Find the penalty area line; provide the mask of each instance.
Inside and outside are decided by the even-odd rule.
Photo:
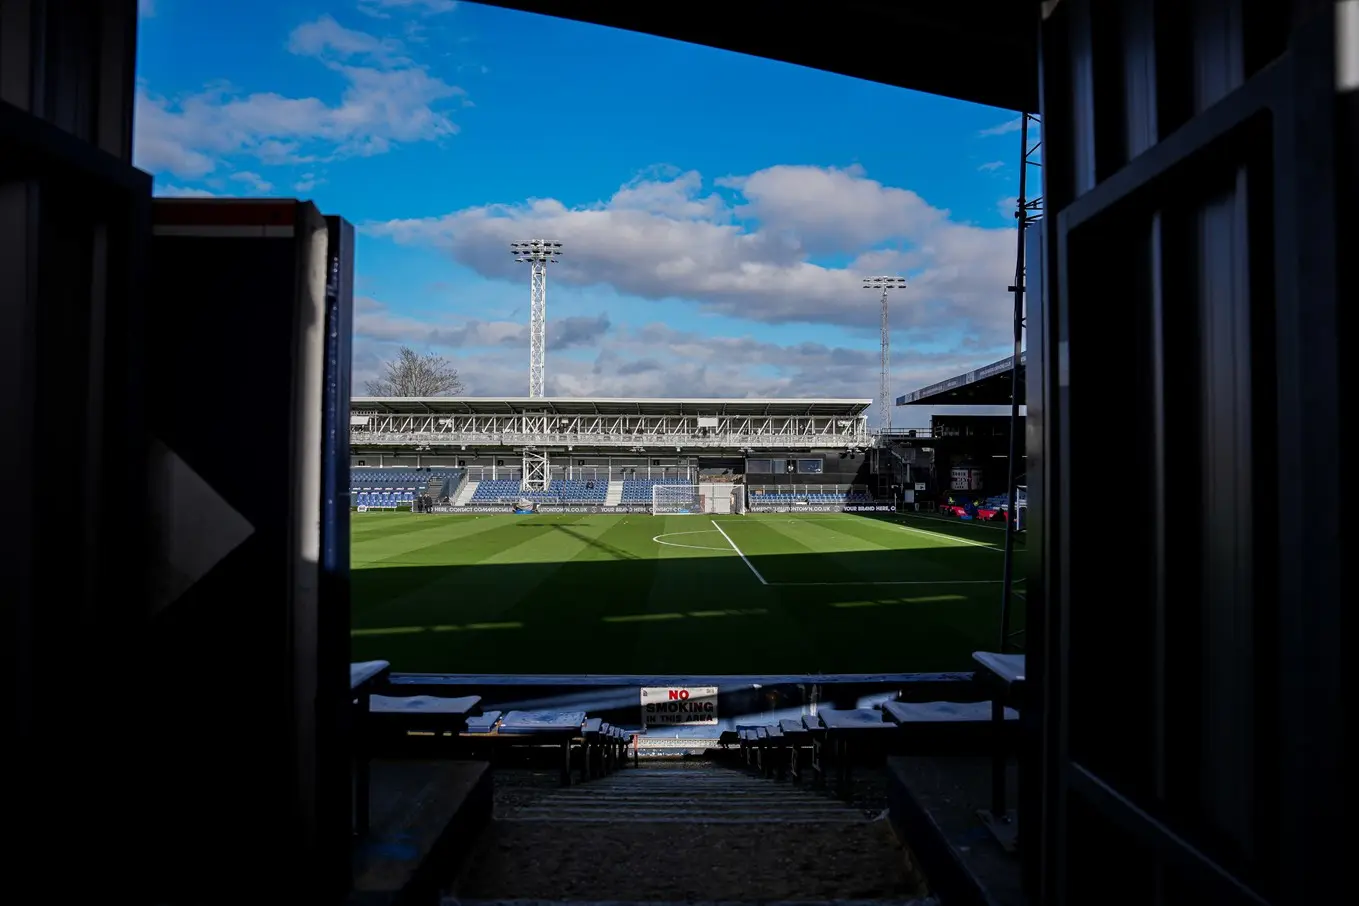
[[[725,531],[721,527],[716,520],[711,520],[711,522],[717,530],[727,541],[730,545],[733,551],[737,553],[761,584],[767,586],[770,584],[756,568]]]

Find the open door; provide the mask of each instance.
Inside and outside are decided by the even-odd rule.
[[[1031,586],[1048,603],[1038,615],[1042,802],[1035,845],[1038,895],[1044,904],[1301,903],[1338,888],[1342,865],[1340,674],[1342,582],[1340,337],[1358,289],[1338,232],[1355,199],[1354,90],[1347,80],[1346,16],[1358,15],[1355,2],[1208,0],[1047,0],[1041,24],[1045,219],[1043,292],[1031,300],[1029,481],[1036,489]],[[1123,494],[1114,519],[1108,509],[1109,475],[1129,476],[1139,493]]]

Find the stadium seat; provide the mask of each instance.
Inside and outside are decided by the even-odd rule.
[[[811,746],[811,736],[800,719],[782,719],[779,724],[785,750],[783,754],[787,772],[792,782],[799,784],[802,780],[803,753]]]
[[[852,761],[851,749],[867,748],[877,750],[889,745],[898,728],[896,724],[887,719],[883,711],[875,709],[823,709],[815,715],[805,715],[802,722],[812,737],[812,755],[811,764],[815,784],[824,785],[831,772],[835,772],[835,788],[842,796],[850,790]]]
[[[563,786],[571,786],[571,762],[573,749],[577,747],[587,719],[586,713],[582,711],[529,711],[515,710],[503,715],[498,732],[501,737],[515,736],[535,745],[556,745],[561,747],[560,779]]]
[[[403,736],[409,733],[459,734],[465,731],[468,717],[479,710],[480,696],[470,696],[447,698],[423,695],[411,696],[395,696],[371,695],[369,709],[371,725],[386,734]]]
[[[656,485],[675,484],[678,479],[624,479],[622,496],[620,503],[627,505],[648,505],[652,503],[653,495],[653,489]]]
[[[480,482],[470,501],[474,504],[512,504],[522,495],[521,482],[517,479],[493,479]]]

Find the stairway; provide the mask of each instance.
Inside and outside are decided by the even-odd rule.
[[[908,870],[908,856],[896,842],[889,825],[829,796],[766,780],[710,762],[656,760],[570,789],[556,786],[556,773],[498,772],[494,820],[446,903],[522,900],[644,902],[770,902],[792,900],[868,900],[899,903],[925,894],[919,877]]]
[[[617,506],[621,503],[623,494],[623,481],[619,480],[610,480],[608,486],[604,503],[605,507],[613,507]]]
[[[467,480],[453,502],[457,506],[466,506],[469,502],[474,494],[480,482],[473,480]]]
[[[426,487],[422,493],[437,501],[444,494],[444,480],[440,476],[429,479]]]

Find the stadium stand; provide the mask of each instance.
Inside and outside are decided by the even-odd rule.
[[[354,505],[372,507],[393,507],[410,504],[417,494],[427,494],[436,498],[445,495],[445,488],[456,488],[464,474],[460,469],[427,469],[356,467],[351,470],[351,496]]]
[[[872,502],[872,496],[867,489],[861,488],[802,490],[796,488],[760,487],[751,486],[748,492],[748,503],[754,507],[762,504],[773,505],[786,505],[795,503],[822,504],[859,504]]]
[[[573,480],[553,480],[546,490],[523,492],[523,496],[540,503],[557,503],[573,505],[604,505],[608,485],[607,481]]]
[[[607,480],[553,480],[546,490],[525,490],[518,479],[494,479],[480,482],[469,502],[473,504],[495,504],[512,503],[523,497],[539,503],[556,503],[572,505],[604,505],[608,488]],[[645,502],[650,503],[649,489]]]
[[[423,498],[453,506],[508,508],[523,498],[544,505],[650,508],[658,485],[708,486],[698,492],[712,512],[742,511],[745,495],[733,492],[732,485],[748,484],[752,477],[767,493],[761,501],[769,506],[858,504],[888,495],[892,476],[866,425],[867,400],[503,399],[452,397],[435,399],[357,398],[351,404],[351,455],[355,468],[353,504],[371,507],[401,506]]]
[[[651,504],[653,497],[653,489],[656,485],[675,484],[676,480],[636,479],[626,479],[623,483],[623,495],[620,503],[627,505]]]
[[[491,504],[512,503],[522,495],[521,486],[519,479],[494,479],[481,481],[478,485],[470,501],[475,504]]]

